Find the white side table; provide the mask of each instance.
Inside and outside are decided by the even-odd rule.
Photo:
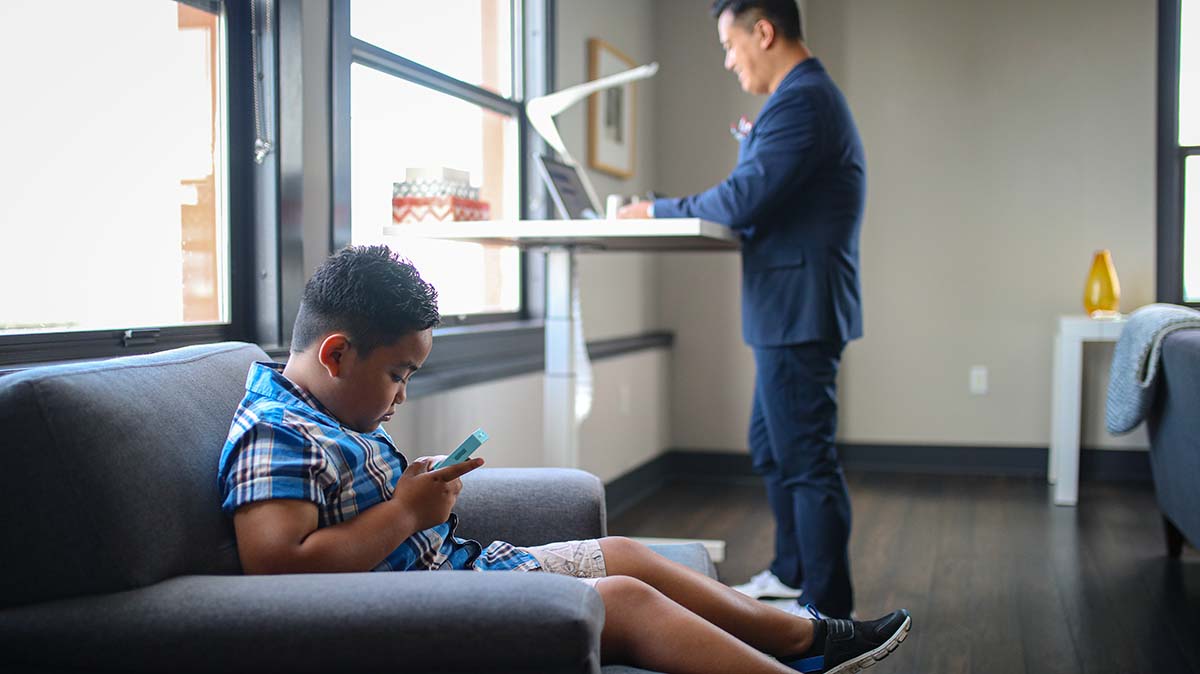
[[[1048,481],[1055,485],[1054,500],[1056,505],[1075,506],[1078,500],[1083,345],[1087,342],[1116,342],[1127,320],[1124,316],[1110,319],[1095,319],[1082,315],[1059,316],[1054,352],[1052,402],[1052,423],[1048,469]]]

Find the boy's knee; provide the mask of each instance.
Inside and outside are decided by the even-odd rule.
[[[662,596],[657,590],[647,583],[629,576],[618,575],[603,578],[595,586],[610,613],[614,609],[619,608],[624,610],[649,606]]]
[[[619,551],[629,547],[635,542],[625,536],[607,536],[599,539],[599,543],[604,551],[609,552]]]
[[[637,559],[652,553],[648,547],[641,543],[622,536],[610,536],[599,540],[607,561],[610,558],[631,559]]]
[[[601,637],[602,658],[611,662],[627,662],[633,660],[636,653],[645,647],[646,626],[654,617],[662,615],[666,598],[648,584],[633,577],[618,575],[601,578],[595,586],[605,605],[605,621]]]

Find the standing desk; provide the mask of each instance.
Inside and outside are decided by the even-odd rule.
[[[544,436],[544,460],[548,466],[579,468],[579,425],[575,419],[577,356],[574,346],[580,323],[573,297],[576,290],[576,252],[580,250],[632,252],[717,251],[740,249],[740,242],[728,227],[695,218],[674,219],[515,220],[393,225],[384,227],[385,233],[486,244],[546,249],[545,300],[545,374],[543,412]]]

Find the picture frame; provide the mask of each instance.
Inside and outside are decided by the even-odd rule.
[[[589,167],[619,178],[628,179],[635,175],[636,141],[636,90],[634,82],[618,87],[612,87],[591,95],[588,104],[588,163]],[[591,37],[588,41],[588,54],[589,81],[624,71],[636,66],[635,61],[606,41]]]

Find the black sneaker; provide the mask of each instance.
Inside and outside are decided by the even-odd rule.
[[[907,638],[911,623],[911,617],[907,609],[900,609],[878,619],[870,621],[855,621],[843,619],[825,619],[814,622],[814,647],[802,658],[784,663],[800,672],[819,672],[823,674],[854,674],[872,666],[889,655]]]

